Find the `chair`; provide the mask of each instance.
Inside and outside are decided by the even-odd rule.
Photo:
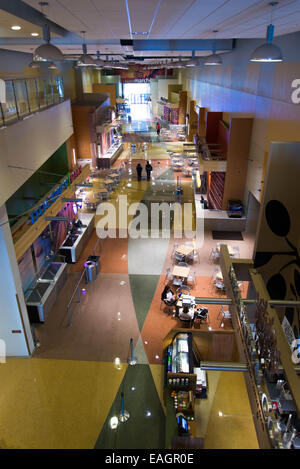
[[[183,282],[182,278],[180,278],[174,277],[172,283],[174,284],[172,285],[178,286],[182,286]]]
[[[215,261],[219,260],[220,255],[218,250],[213,248],[212,248],[209,258],[210,261],[213,262],[217,262]]]
[[[172,252],[171,257],[172,259],[175,255],[176,251],[177,247],[178,249],[179,243],[174,243]]]
[[[187,285],[182,285],[176,290],[177,296],[180,293],[188,295],[190,294],[190,287]]]
[[[181,321],[181,326],[184,328],[191,328],[193,323],[193,320],[191,319],[187,320],[185,319],[181,319],[179,316],[180,323]]]
[[[239,246],[232,246],[232,248],[235,252],[231,257],[235,258],[239,258],[240,256]]]
[[[166,274],[164,282],[166,283],[168,281],[173,281],[173,277],[174,278],[172,274],[171,273],[171,269],[170,267],[166,269]]]
[[[173,257],[173,261],[177,261],[179,264],[183,262],[185,258],[185,256],[180,254],[176,252],[175,252]]]
[[[228,307],[225,311],[222,304],[221,307],[221,308],[218,314],[217,319],[221,316],[221,318],[220,327],[224,327],[224,319],[231,319],[231,314]]]
[[[207,308],[203,308],[201,307],[197,309],[196,318],[200,320],[200,322],[204,321],[209,323],[210,322],[209,317],[209,312]]]
[[[196,284],[196,271],[194,271],[194,273],[189,275],[187,278],[187,282],[188,284],[192,284],[194,287]]]

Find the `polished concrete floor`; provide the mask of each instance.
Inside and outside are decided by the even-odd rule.
[[[0,397],[0,448],[165,448],[165,411],[163,395],[163,373],[162,350],[164,340],[173,329],[182,327],[177,318],[161,309],[160,295],[164,285],[166,268],[172,265],[171,257],[174,241],[173,235],[168,239],[144,239],[120,238],[103,240],[97,248],[101,257],[100,273],[94,282],[84,286],[87,292],[78,304],[77,297],[72,304],[72,325],[68,328],[66,306],[82,271],[83,263],[92,252],[98,238],[94,231],[77,264],[70,267],[67,281],[45,324],[35,327],[40,344],[31,359],[8,359],[6,364],[0,364],[0,378],[2,386]],[[208,372],[208,399],[196,400],[196,435],[205,439],[205,448],[258,448],[257,441],[243,375],[239,373],[219,372]],[[124,165],[125,171],[111,201],[117,207],[118,195],[127,195],[129,204],[174,199],[175,178],[171,168],[168,150],[182,151],[182,144],[158,142],[154,134],[153,141],[145,150],[141,145],[134,154],[125,150],[115,165]],[[191,291],[197,296],[220,296],[213,286],[212,275],[216,266],[209,259],[211,249],[217,243],[207,231],[200,252],[200,262],[193,266],[197,282]],[[139,160],[144,165],[149,158],[153,166],[152,180],[137,182],[135,167]],[[244,241],[233,241],[240,249],[241,257],[252,257],[254,234],[243,233]],[[205,331],[209,327],[214,331],[221,330],[218,306],[210,306],[210,324],[201,326]],[[112,430],[111,418],[119,415],[122,406],[121,397],[123,392],[124,408],[131,414],[129,420]],[[192,181],[182,179],[185,201],[193,201]],[[133,367],[126,364],[130,353],[130,338],[133,344],[133,354],[137,359],[137,365]],[[227,319],[222,330],[232,331],[231,321]],[[142,127],[133,122],[134,130]]]

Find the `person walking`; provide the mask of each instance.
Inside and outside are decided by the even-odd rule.
[[[142,169],[143,169],[140,163],[138,163],[136,169],[137,173],[137,177],[138,181],[141,181]]]
[[[153,168],[152,169],[152,165],[151,165],[148,160],[147,163],[145,167],[147,176],[147,181],[150,181],[151,177],[151,173]]]

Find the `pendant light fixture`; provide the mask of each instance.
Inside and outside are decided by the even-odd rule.
[[[216,43],[214,40],[213,44],[212,53],[213,54],[205,58],[204,65],[213,66],[215,66],[222,65],[223,61],[222,62],[222,57],[218,54],[216,54]],[[218,31],[219,30],[215,30],[212,32],[216,34]]]
[[[85,41],[85,31],[81,31],[81,33],[83,36],[83,40],[82,49],[83,53],[78,60],[76,66],[79,67],[83,67],[96,66],[94,59],[90,56],[92,55],[87,54],[87,47]]]
[[[94,61],[94,62],[97,67],[95,68],[99,69],[102,69],[104,63],[102,59],[101,61],[100,55],[100,51],[98,49],[97,53],[97,57]]]
[[[35,61],[36,60],[32,60],[28,66],[30,68],[35,69],[39,69],[40,67],[39,62]]]
[[[51,62],[48,67],[48,69],[55,70],[59,69],[58,68],[54,62]]]
[[[33,54],[34,61],[64,61],[64,56],[60,49],[50,43],[50,29],[48,23],[45,23],[43,27],[43,38],[46,43],[36,48]],[[48,2],[39,2],[43,14],[43,6],[48,6]]]
[[[174,68],[183,68],[185,67],[185,63],[182,60],[180,55],[179,57],[179,61],[174,63]]]
[[[195,56],[195,51],[192,51],[192,57],[188,62],[187,61],[185,65],[188,67],[194,67],[198,65],[198,61]]]
[[[282,53],[279,47],[272,43],[274,36],[274,26],[272,23],[272,16],[273,10],[271,10],[271,24],[269,24],[267,28],[266,43],[258,47],[252,54],[250,60],[252,62],[261,62],[265,63],[282,62],[283,58]],[[270,5],[272,7],[278,4],[278,2],[271,2]]]

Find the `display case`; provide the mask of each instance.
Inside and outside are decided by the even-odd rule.
[[[182,332],[176,334],[171,344],[165,351],[165,383],[167,388],[179,390],[193,390],[196,386],[196,376],[193,372],[193,368],[192,335],[191,333],[180,333]]]
[[[172,373],[192,373],[193,367],[191,362],[192,348],[192,344],[191,335],[187,333],[179,333],[174,337],[172,345],[172,370],[171,368]]]

